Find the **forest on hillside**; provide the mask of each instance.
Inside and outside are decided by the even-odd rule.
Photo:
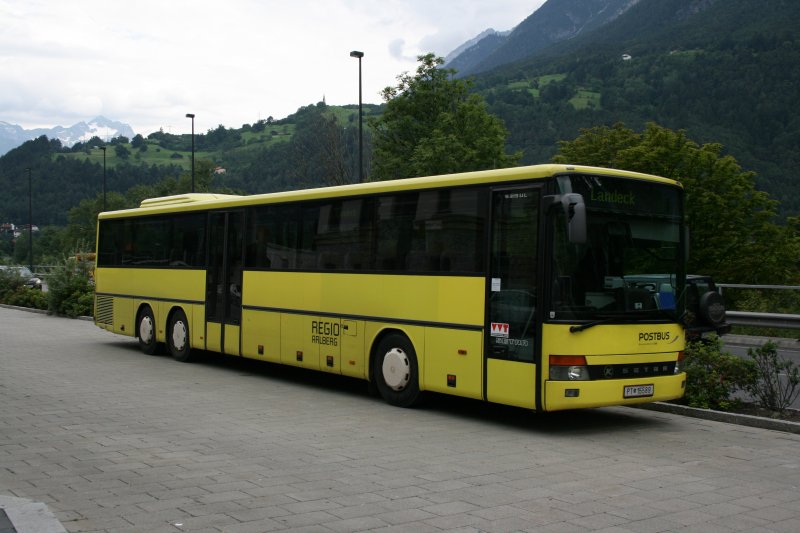
[[[196,159],[205,162],[203,169],[210,169],[209,184],[214,190],[250,194],[320,186],[355,181],[358,170],[358,133],[353,106],[334,108],[321,102],[303,108],[282,120],[243,125],[240,129],[218,127],[195,136]],[[69,147],[63,147],[59,141],[41,137],[15,148],[0,158],[0,187],[5,192],[0,197],[0,223],[28,224],[28,168],[32,179],[34,225],[66,225],[69,211],[83,200],[101,195],[104,177],[103,154],[98,147],[107,144],[97,138]],[[113,139],[106,147],[105,179],[107,192],[127,193],[132,188],[153,186],[167,178],[177,179],[190,174],[191,140],[190,135],[174,135],[159,131],[143,137]],[[369,164],[370,145],[368,134],[365,140],[365,162]],[[377,105],[365,108],[367,118],[380,109]]]
[[[543,56],[500,69],[475,78],[476,89],[485,96],[491,111],[501,117],[510,131],[509,148],[523,150],[525,163],[547,161],[557,149],[557,141],[574,139],[582,128],[619,123],[638,129],[651,121],[673,129],[684,129],[700,143],[719,143],[746,168],[757,172],[757,186],[782,201],[781,212],[785,215],[800,212],[800,182],[794,178],[794,169],[800,167],[800,117],[797,106],[800,83],[800,34],[795,23],[800,19],[800,3],[765,2],[762,16],[756,16],[757,3],[735,0],[725,4],[727,18],[706,18],[672,28],[669,34],[648,33],[624,40],[613,37],[637,33],[626,25],[605,28],[606,38],[567,43]],[[655,18],[667,15],[657,11],[648,16]]]

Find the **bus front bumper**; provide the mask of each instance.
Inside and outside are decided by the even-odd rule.
[[[675,374],[677,375],[653,377],[643,377],[639,379],[609,380],[581,381],[545,381],[544,411],[551,411],[620,405],[629,405],[659,401],[666,401],[680,398],[684,395],[686,382],[686,373]]]

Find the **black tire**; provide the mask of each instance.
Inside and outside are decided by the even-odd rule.
[[[188,321],[184,312],[179,309],[174,312],[169,322],[169,327],[167,337],[167,343],[169,351],[172,356],[176,361],[185,362],[191,361],[193,353],[191,346],[191,339]]]
[[[373,380],[380,394],[388,404],[400,407],[410,407],[418,403],[421,397],[419,386],[419,377],[418,364],[415,351],[412,344],[404,335],[393,333],[383,338],[377,346],[374,353],[372,374]]]
[[[701,296],[699,307],[701,317],[706,324],[716,327],[724,323],[726,318],[726,312],[724,300],[720,294],[714,291],[709,291]]]
[[[136,331],[141,351],[148,355],[155,355],[160,353],[161,347],[156,339],[156,325],[154,315],[150,306],[144,306],[140,311],[137,317],[136,327]]]

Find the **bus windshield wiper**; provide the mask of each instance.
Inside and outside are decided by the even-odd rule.
[[[574,325],[570,326],[570,333],[576,333],[600,325],[611,323],[635,323],[643,319],[662,318],[668,318],[674,320],[678,320],[674,313],[670,311],[661,309],[651,309],[653,310],[626,313],[602,314],[603,318],[582,324]]]
[[[577,325],[573,325],[569,328],[571,333],[575,333],[591,328],[595,326],[609,323],[614,322],[618,318],[612,317],[602,319]]]

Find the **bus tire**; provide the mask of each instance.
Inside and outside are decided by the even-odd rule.
[[[420,398],[418,365],[415,351],[411,342],[403,334],[391,333],[383,338],[377,346],[373,360],[373,379],[380,394],[388,404],[400,407],[410,407],[416,404]]]
[[[137,319],[137,336],[139,341],[139,345],[142,352],[148,355],[154,355],[160,353],[160,346],[156,339],[156,325],[154,315],[152,309],[146,305],[140,309]]]
[[[177,361],[184,362],[188,362],[192,360],[192,352],[188,321],[184,312],[180,308],[172,314],[170,319],[167,340],[168,349],[173,358]]]

